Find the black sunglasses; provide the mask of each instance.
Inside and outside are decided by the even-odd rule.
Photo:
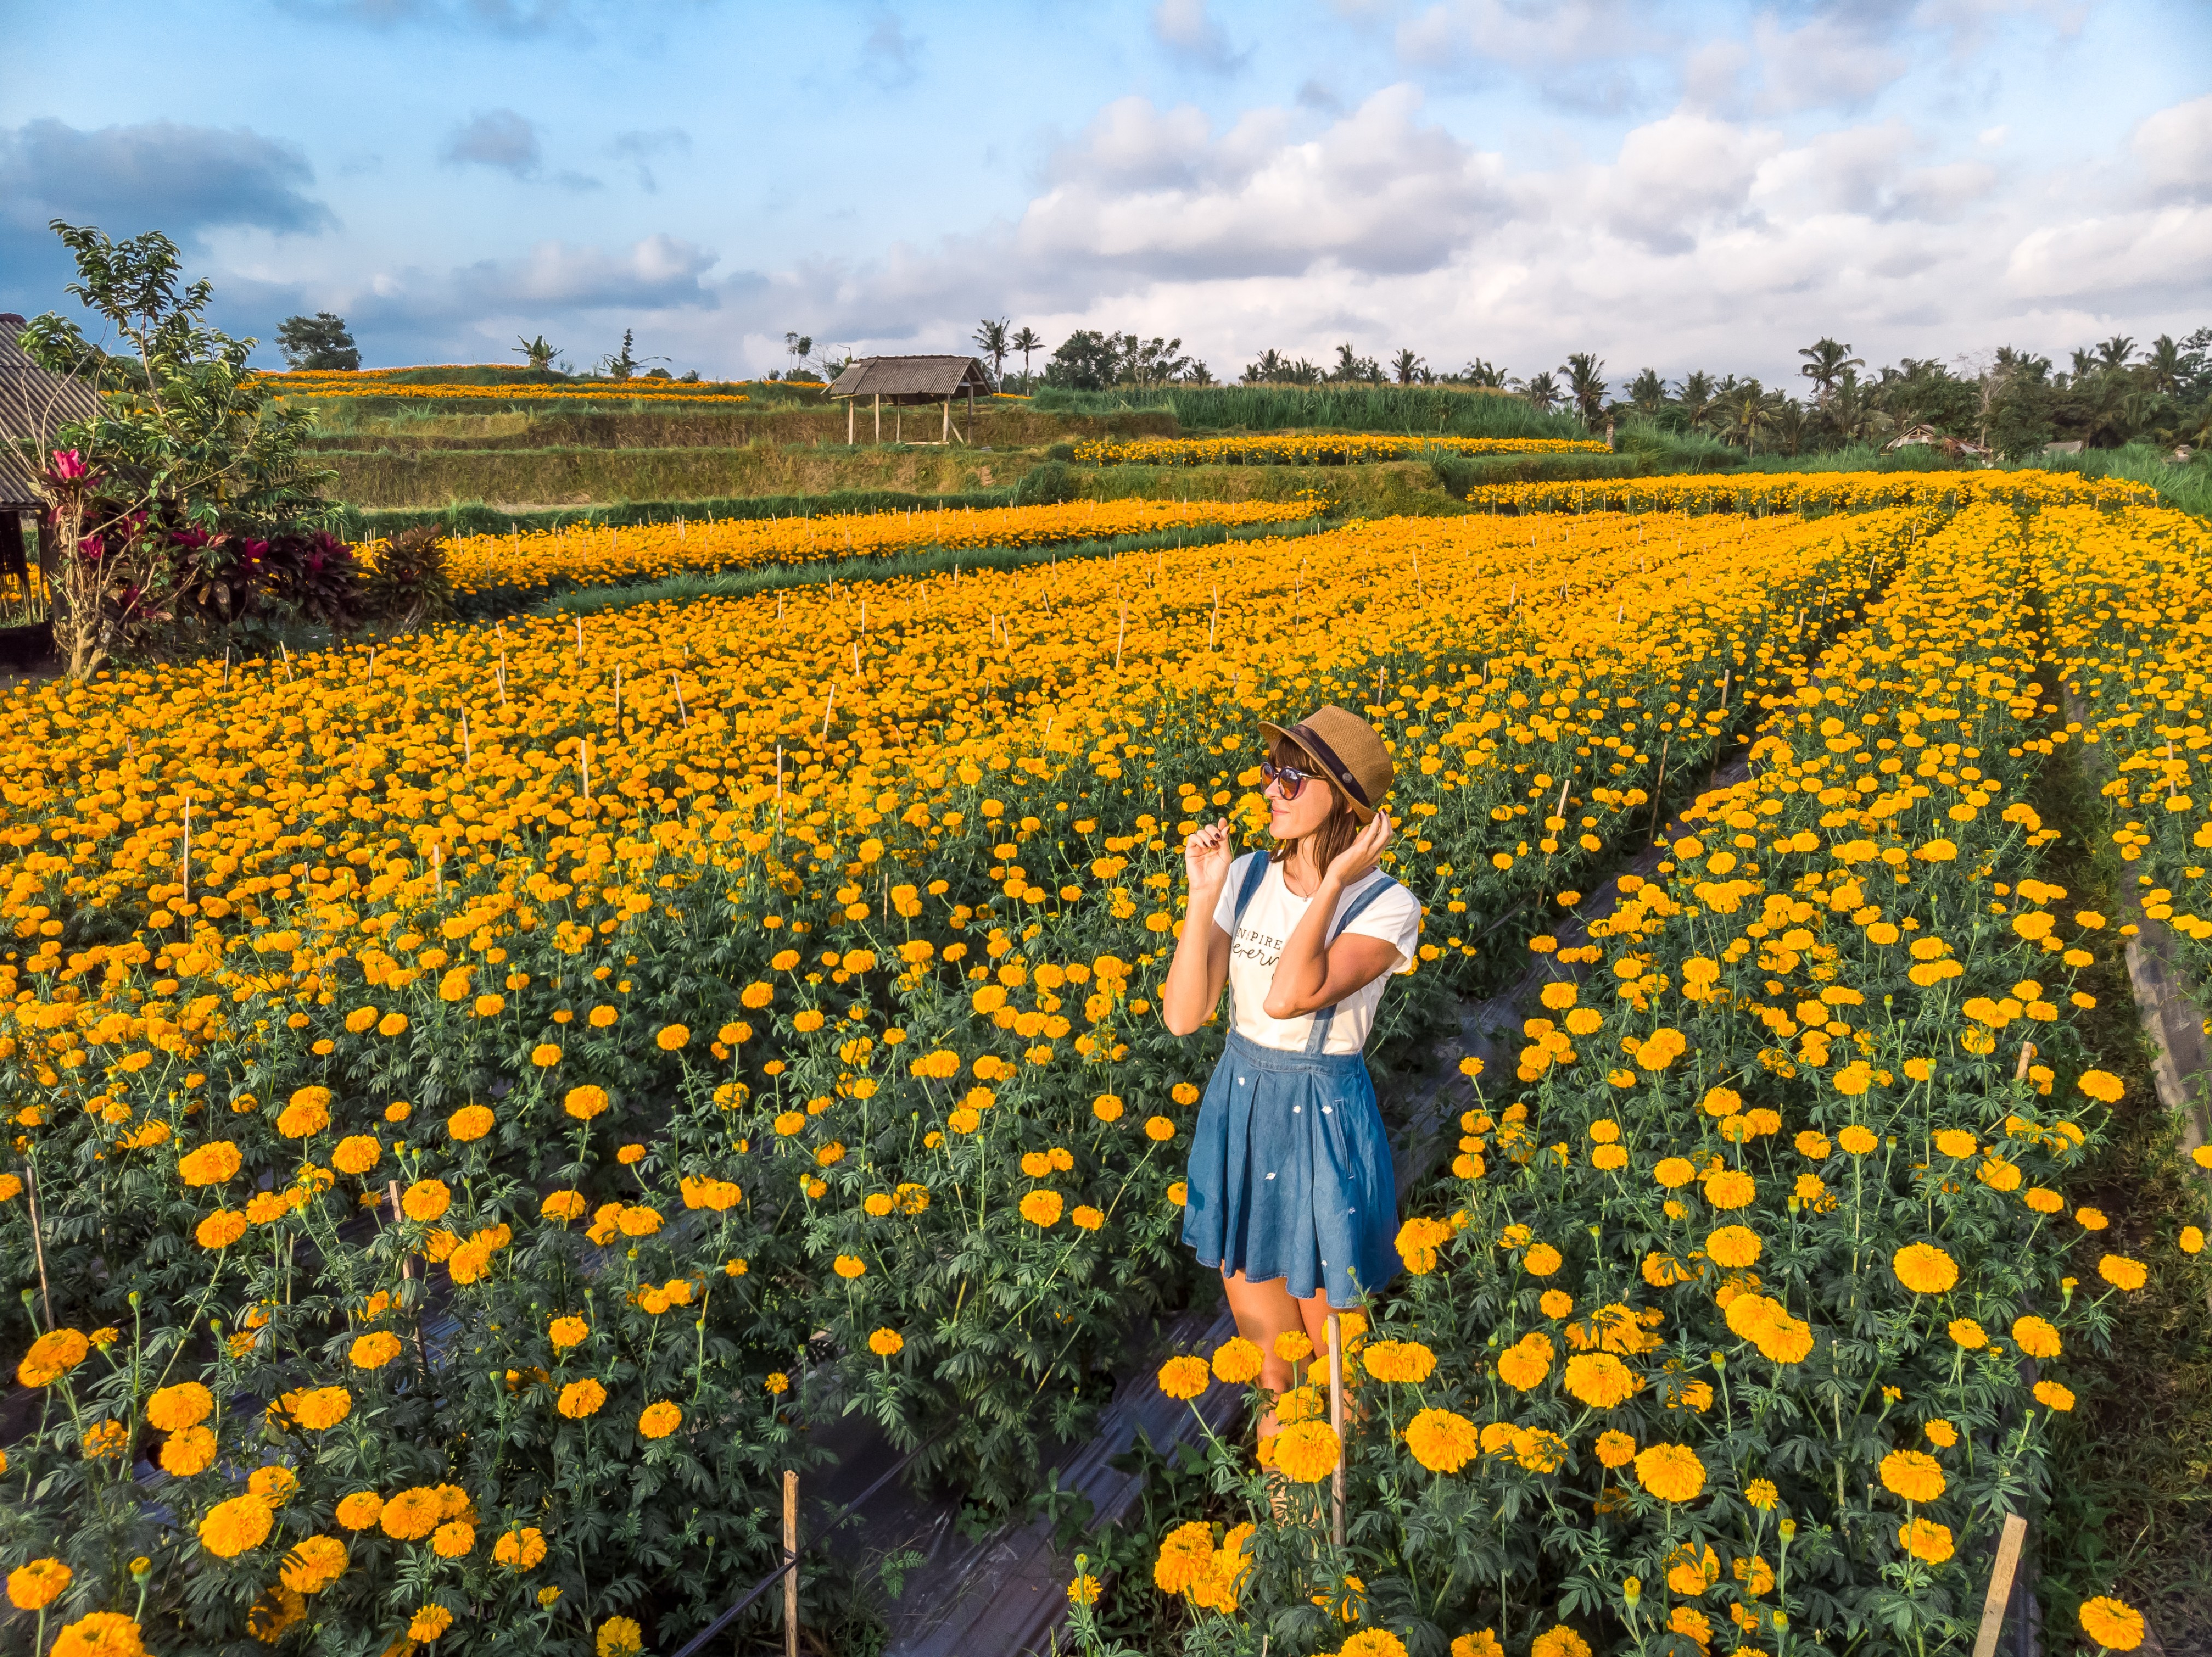
[[[1318,780],[1318,774],[1308,772],[1291,766],[1278,766],[1270,760],[1263,759],[1259,764],[1264,783],[1282,783],[1281,796],[1286,802],[1297,800],[1306,782]]]

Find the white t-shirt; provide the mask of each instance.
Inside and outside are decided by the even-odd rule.
[[[1232,938],[1229,977],[1237,1032],[1261,1045],[1281,1051],[1304,1051],[1315,1014],[1279,1020],[1267,1016],[1263,1007],[1281,951],[1311,902],[1288,891],[1280,863],[1270,864],[1239,925],[1235,924],[1236,902],[1251,859],[1267,856],[1258,851],[1236,860],[1214,912],[1213,922]],[[1414,895],[1376,870],[1347,890],[1339,899],[1338,914],[1375,882],[1385,882],[1388,886],[1342,932],[1382,939],[1395,947],[1400,959],[1394,972],[1411,972],[1422,920],[1421,906]],[[1337,1005],[1322,1051],[1331,1055],[1362,1051],[1389,973],[1385,973]]]

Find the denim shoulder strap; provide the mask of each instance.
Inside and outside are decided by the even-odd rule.
[[[1233,953],[1237,936],[1245,914],[1264,880],[1271,864],[1266,851],[1255,851],[1247,856],[1243,874],[1239,878],[1230,930]],[[1232,979],[1228,984],[1230,1026],[1233,1031],[1236,1024],[1235,994]]]
[[[1324,948],[1332,943],[1369,907],[1398,884],[1387,876],[1373,880],[1338,909],[1328,930]],[[1322,1054],[1336,1009],[1335,1004],[1316,1010],[1313,1016],[1304,1051],[1309,1054]]]

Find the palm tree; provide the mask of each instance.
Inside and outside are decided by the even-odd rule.
[[[1800,452],[1808,428],[1807,408],[1794,399],[1776,392],[1771,399],[1771,424],[1785,454],[1794,456]]]
[[[1562,371],[1568,376],[1567,399],[1587,425],[1594,425],[1602,411],[1606,391],[1602,361],[1591,352],[1570,353]]]
[[[1391,368],[1397,384],[1403,386],[1415,383],[1422,378],[1425,369],[1425,362],[1409,348],[1402,348],[1392,360]]]
[[[1680,384],[1679,404],[1692,430],[1702,429],[1714,405],[1717,387],[1711,375],[1703,370],[1697,370],[1686,376]]]
[[[1663,411],[1668,399],[1667,387],[1662,376],[1654,369],[1648,368],[1639,372],[1628,387],[1630,405],[1639,413],[1647,417],[1655,417]]]
[[[1006,319],[994,320],[983,319],[972,338],[973,342],[991,362],[992,377],[994,383],[1000,381],[1004,360],[1010,351],[1009,324]]]
[[[1246,367],[1242,375],[1243,382],[1248,385],[1280,382],[1285,376],[1289,364],[1274,348],[1267,348],[1262,351],[1258,359]]]
[[[1479,357],[1470,362],[1459,376],[1464,382],[1472,386],[1493,389],[1503,389],[1506,385],[1507,375],[1503,368]]]
[[[2099,365],[2107,370],[2117,370],[2125,367],[2135,349],[2134,340],[2129,337],[2116,335],[2101,343],[2095,348]]]
[[[1561,393],[1552,372],[1547,370],[1531,375],[1520,387],[1522,395],[1533,409],[1539,412],[1549,412],[1560,398]]]
[[[1878,429],[1884,417],[1878,412],[1872,390],[1862,383],[1855,369],[1846,368],[1839,373],[1838,385],[1824,415],[1841,436],[1852,441],[1863,441]]]
[[[1009,350],[1021,352],[1024,359],[1024,383],[1025,391],[1031,386],[1030,357],[1035,350],[1044,348],[1046,341],[1025,324],[1010,338],[1007,343]]]
[[[1748,453],[1755,454],[1757,432],[1771,423],[1774,411],[1771,398],[1754,377],[1732,385],[1717,404],[1727,424],[1726,428],[1730,436],[1739,436],[1744,441]]]
[[[2181,391],[2181,378],[2185,369],[2182,348],[2168,335],[2161,334],[2149,349],[2147,363],[2154,389],[2166,395],[2178,397]]]
[[[1825,336],[1810,347],[1799,349],[1798,354],[1808,360],[1800,369],[1801,375],[1814,382],[1817,406],[1825,410],[1835,389],[1838,379],[1847,369],[1865,367],[1863,360],[1851,355],[1852,346]]]

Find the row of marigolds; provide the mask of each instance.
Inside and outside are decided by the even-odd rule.
[[[757,1517],[823,1390],[860,1399],[921,1467],[1006,1505],[1026,1495],[1043,1437],[1077,1431],[1132,1327],[1180,1285],[1176,1183],[1204,1051],[1172,1043],[1151,1016],[1180,831],[1162,810],[1248,810],[1253,718],[1328,698],[1372,709],[1401,752],[1402,871],[1431,901],[1424,964],[1476,966],[1476,922],[1553,898],[1636,827],[1661,766],[1705,762],[1747,691],[1802,673],[1806,612],[1845,599],[1913,530],[1904,515],[1689,530],[1682,549],[1630,521],[1561,526],[1527,549],[1508,521],[1357,527],[1298,564],[1312,543],[881,588],[865,624],[854,594],[816,594],[780,628],[770,600],[635,612],[595,624],[592,662],[625,667],[623,710],[554,627],[478,630],[299,662],[293,703],[191,669],[28,695],[9,787],[46,839],[19,844],[10,898],[22,947],[4,1064],[21,1105],[0,1249],[42,1339],[40,1426],[7,1447],[33,1494],[10,1547],[68,1565],[70,1620],[143,1609],[175,1649],[208,1648],[286,1619],[380,1642],[441,1621],[486,1645],[681,1641],[773,1557]],[[420,1537],[343,1520],[444,1485],[467,1500]],[[1267,643],[1257,688],[1206,641],[1224,612]],[[216,1401],[204,1420],[163,1429],[150,1399],[191,1383]],[[312,1595],[284,1574],[308,1541],[348,1564]],[[1395,996],[1401,1032],[1440,971]],[[825,684],[850,724],[816,725]]]
[[[1796,697],[1771,698],[1752,780],[1701,799],[1655,882],[1636,884],[1586,945],[1534,941],[1560,968],[1529,1020],[1516,1087],[1477,1090],[1437,1216],[1408,1220],[1398,1241],[1410,1274],[1349,1349],[1350,1445],[1324,1422],[1325,1386],[1286,1394],[1283,1430],[1255,1462],[1217,1442],[1215,1476],[1248,1524],[1218,1543],[1203,1523],[1167,1538],[1154,1581],[1205,1618],[1240,1619],[1298,1648],[1389,1654],[1451,1639],[1461,1654],[1723,1645],[1782,1653],[1814,1637],[1875,1651],[1913,1652],[1968,1637],[1990,1543],[2004,1513],[2042,1491],[2053,1416],[2073,1408],[2067,1357],[2112,1339],[2150,1270],[2198,1270],[2199,1228],[2113,1247],[2104,1215],[2064,1194],[2122,1084],[2086,1061],[2065,1015],[2106,922],[2033,873],[2047,831],[2025,801],[2051,689],[2031,678],[2044,647],[2014,575],[2023,548],[2013,514],[1978,508],[1942,531]],[[2141,1617],[2104,1598],[2081,1610],[2086,1637],[2119,1650],[2142,1641]],[[1351,1544],[1331,1546],[1321,1491],[1341,1459],[1350,1479]],[[1232,1343],[1212,1369],[1231,1384],[1256,1375],[1258,1354]],[[1160,1385],[1189,1397],[1207,1381],[1202,1362],[1176,1360]]]

